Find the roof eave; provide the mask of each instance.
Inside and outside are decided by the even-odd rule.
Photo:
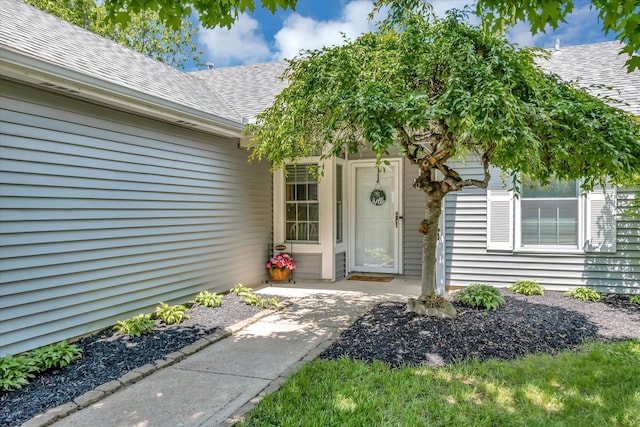
[[[155,96],[71,70],[7,48],[0,45],[0,76],[16,81],[38,86],[64,93],[71,96],[147,117],[225,137],[240,138],[244,125],[239,121],[237,122]]]

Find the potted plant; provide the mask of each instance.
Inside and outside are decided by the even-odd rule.
[[[293,259],[289,254],[281,252],[277,255],[273,257],[267,262],[266,266],[269,272],[271,280],[276,281],[280,281],[288,279],[290,275],[292,270],[296,269],[296,265]]]

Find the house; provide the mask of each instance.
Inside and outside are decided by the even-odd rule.
[[[237,283],[259,284],[266,279],[265,262],[272,244],[285,244],[298,263],[297,278],[337,280],[354,271],[420,277],[422,236],[416,231],[424,208],[425,196],[410,186],[416,172],[403,157],[389,157],[389,168],[378,173],[372,153],[324,161],[325,175],[318,181],[309,170],[320,158],[303,159],[286,167],[288,173],[270,172],[268,163],[249,162],[243,130],[286,84],[278,79],[287,63],[277,62],[183,73],[15,0],[0,1],[0,354],[19,352],[100,329],[132,315],[151,311],[159,302],[185,301],[202,289],[227,290]],[[479,282],[505,286],[518,279],[535,279],[552,290],[587,285],[610,291],[640,293],[640,219],[612,215],[638,194],[638,189],[609,190],[586,196],[571,192],[573,224],[558,244],[530,244],[531,212],[536,203],[514,198],[495,175],[489,191],[469,189],[446,197],[439,248],[438,281],[441,288]],[[562,48],[545,66],[566,78],[582,76],[585,84],[596,78],[618,88],[629,112],[640,114],[640,73],[626,74],[614,43]],[[479,173],[471,159],[460,166],[469,174]],[[579,68],[587,63],[592,67],[586,71]]]
[[[525,193],[516,198],[501,179],[499,170],[494,169],[488,190],[470,188],[446,195],[440,227],[437,278],[439,288],[463,286],[476,282],[505,287],[517,280],[535,280],[549,289],[564,290],[578,286],[591,286],[607,292],[640,293],[640,218],[628,215],[629,200],[638,198],[638,188],[597,190],[585,195],[581,194],[578,183],[571,183],[570,188],[554,186],[552,190]],[[311,179],[307,169],[319,163],[319,158],[300,159],[297,164],[287,166],[288,174],[274,173],[274,240],[288,243],[298,259],[302,258],[306,276],[336,280],[351,272],[363,271],[420,276],[422,237],[417,231],[425,203],[424,195],[411,187],[416,171],[404,157],[389,158],[391,165],[383,174],[376,171],[374,154],[365,152],[353,157],[324,161],[325,176],[318,183]],[[617,41],[554,49],[548,60],[540,59],[543,68],[592,91],[632,114],[640,116],[640,71],[627,74]],[[248,103],[257,93],[250,85],[269,74],[281,74],[284,64],[276,63],[206,70],[193,73],[222,89],[239,86],[251,89],[230,95],[238,104]],[[478,161],[469,158],[464,162],[452,162],[465,178],[483,179],[483,169]],[[306,188],[300,201],[291,191],[299,186]],[[379,188],[387,196],[385,200],[370,199]],[[251,119],[252,111],[245,111],[247,118]],[[237,84],[229,85],[231,75]],[[269,93],[265,96],[270,100],[275,94]]]

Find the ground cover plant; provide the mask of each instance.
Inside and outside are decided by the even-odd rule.
[[[82,351],[77,345],[69,344],[66,340],[59,343],[49,345],[34,349],[29,352],[15,356],[9,355],[0,358],[0,389],[7,391],[13,390],[29,384],[30,379],[35,378],[37,374],[41,373],[54,368],[63,368],[82,357]]]
[[[152,333],[155,326],[155,321],[147,314],[140,314],[130,319],[126,319],[123,321],[117,321],[117,322],[114,328],[120,335],[128,335],[136,337],[146,334]]]
[[[232,292],[221,296],[222,303],[219,307],[211,308],[194,301],[187,303],[189,318],[184,317],[181,323],[168,324],[159,319],[153,320],[151,313],[139,315],[90,336],[79,339],[72,344],[58,345],[57,349],[58,359],[65,361],[76,346],[82,353],[82,358],[64,367],[51,359],[51,351],[41,352],[43,361],[53,367],[45,372],[39,373],[37,362],[27,354],[0,358],[0,426],[18,426],[36,415],[68,402],[100,385],[116,379],[136,368],[163,359],[166,355],[179,350],[205,336],[253,316],[263,310],[262,306],[249,305]],[[141,333],[147,330],[149,319],[153,325],[150,333]],[[277,298],[269,298],[277,303]],[[14,388],[17,383],[22,388]]]
[[[640,340],[631,340],[613,343],[592,343],[582,346],[576,351],[565,351],[556,355],[538,354],[510,361],[491,360],[482,362],[470,360],[437,368],[411,367],[395,369],[382,362],[366,363],[345,358],[334,360],[316,360],[306,365],[283,385],[279,391],[265,397],[240,426],[286,426],[309,425],[340,426],[434,426],[445,425],[478,426],[522,425],[531,426],[562,426],[601,425],[636,426],[640,421],[640,407],[638,401],[640,370]]]
[[[604,296],[596,290],[588,288],[575,288],[565,293],[568,296],[584,301],[597,301],[599,300]]]
[[[513,283],[508,289],[516,293],[529,296],[536,295],[544,295],[544,291],[542,287],[536,281],[524,280],[520,280]]]
[[[261,298],[255,294],[253,290],[238,283],[231,291],[240,297],[246,304],[264,308],[271,307],[277,307],[278,299],[274,297],[272,298]]]
[[[484,308],[488,310],[496,310],[497,308],[505,303],[504,298],[497,289],[489,285],[477,283],[474,283],[463,289],[456,294],[456,300],[464,305],[475,308]]]

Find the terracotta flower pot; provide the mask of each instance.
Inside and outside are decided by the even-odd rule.
[[[272,281],[280,281],[287,280],[291,274],[291,270],[290,270],[286,268],[270,268],[269,271],[270,277]]]

